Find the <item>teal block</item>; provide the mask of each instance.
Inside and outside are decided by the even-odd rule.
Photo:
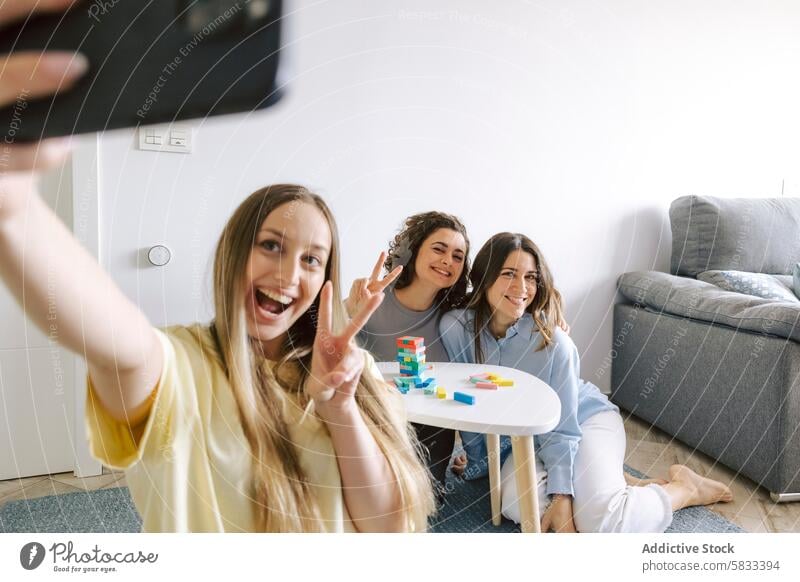
[[[470,405],[475,405],[475,396],[459,392],[453,392],[453,399],[460,402]]]

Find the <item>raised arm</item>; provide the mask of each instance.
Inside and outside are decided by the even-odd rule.
[[[50,140],[31,145],[14,144],[7,134],[2,147],[0,166],[0,277],[35,324],[65,347],[86,357],[98,397],[114,417],[134,424],[149,411],[149,397],[160,375],[162,358],[159,341],[145,316],[125,296],[38,195],[36,171],[56,166],[67,158],[69,150],[65,140]],[[0,107],[18,102],[24,119],[25,100],[67,90],[88,68],[83,56],[63,52],[39,53],[22,53],[0,56]],[[0,26],[31,12],[37,4],[52,7],[58,3],[15,0],[0,4]],[[70,0],[59,4],[67,7]]]
[[[317,334],[313,350],[312,369],[305,388],[315,402],[317,412],[327,425],[336,454],[342,482],[345,504],[356,527],[363,532],[377,532],[400,531],[404,525],[400,516],[401,500],[399,486],[386,458],[369,429],[354,398],[355,392],[365,364],[364,351],[356,347],[353,339],[382,301],[383,294],[375,294],[352,319],[345,330],[336,337],[331,332],[331,315],[332,287],[329,281],[321,291]]]

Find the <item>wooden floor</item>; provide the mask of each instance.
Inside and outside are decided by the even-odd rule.
[[[714,505],[708,507],[749,532],[800,532],[800,502],[779,504],[772,503],[767,491],[753,482],[716,463],[708,457],[695,451],[660,431],[633,417],[625,418],[625,426],[628,439],[626,461],[628,465],[653,478],[668,476],[667,470],[673,463],[685,464],[699,473],[726,483],[734,492],[734,502]],[[0,481],[0,506],[8,501],[82,491],[124,486],[125,480],[123,473],[111,473],[84,479],[76,478],[70,473],[27,478],[20,480]]]
[[[668,468],[674,464],[685,464],[698,473],[718,480],[729,486],[734,496],[733,502],[716,504],[707,507],[749,532],[800,532],[800,502],[775,504],[770,498],[769,492],[752,481],[717,463],[711,458],[675,440],[669,435],[632,416],[628,417],[623,411],[627,438],[626,464],[653,478],[668,478]]]

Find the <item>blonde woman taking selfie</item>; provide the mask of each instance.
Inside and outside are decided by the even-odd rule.
[[[378,294],[346,321],[339,288],[339,249],[336,223],[322,198],[297,185],[271,185],[252,194],[239,206],[223,230],[216,251],[213,274],[215,317],[212,323],[159,330],[133,305],[38,196],[36,170],[61,164],[68,154],[65,143],[53,140],[31,145],[4,144],[0,183],[0,275],[25,310],[28,317],[67,348],[87,358],[89,373],[87,428],[93,454],[107,466],[123,469],[145,531],[201,531],[208,532],[425,531],[434,496],[396,392],[384,383],[371,357],[352,340],[381,302]],[[32,98],[70,86],[87,68],[81,56],[62,53],[22,54],[2,57],[0,105],[11,103],[22,93]],[[0,5],[0,24],[25,15],[36,3],[11,2]]]

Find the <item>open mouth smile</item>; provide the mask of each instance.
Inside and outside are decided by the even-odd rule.
[[[260,314],[268,319],[273,319],[278,317],[294,303],[295,299],[276,291],[262,287],[257,287],[254,291],[255,304]]]

